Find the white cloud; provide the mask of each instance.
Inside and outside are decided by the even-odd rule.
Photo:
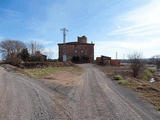
[[[127,15],[124,15],[124,18],[121,18],[127,21],[132,22],[138,24],[143,24],[141,25],[145,24],[152,25],[158,23],[159,25],[160,21],[160,15],[159,17],[160,10],[160,1],[158,0],[149,0],[151,1],[147,4],[139,8],[137,8],[134,10],[127,13]],[[126,16],[128,17],[125,17]]]
[[[116,54],[117,51],[118,53],[118,58],[121,59],[125,57],[126,59],[128,54],[136,51],[139,52],[143,53],[143,55],[145,58],[149,58],[160,53],[159,45],[160,43],[159,39],[157,39],[152,40],[146,40],[148,41],[142,40],[137,43],[137,41],[128,40],[122,41],[105,41],[97,42],[95,48],[95,57],[99,56],[100,55],[112,56],[110,57],[115,58]]]
[[[42,52],[43,54],[47,55],[48,59],[49,58],[57,59],[58,57],[58,47],[56,46],[52,46],[54,47],[49,47],[45,48]]]
[[[135,37],[138,36],[159,35],[160,33],[160,1],[158,0],[149,0],[151,1],[147,4],[139,8],[133,9],[135,10],[130,11],[125,14],[119,16],[118,19],[120,22],[120,24],[131,24],[126,27],[120,27],[122,28],[111,32],[110,34],[113,35],[123,35]]]
[[[159,46],[160,42],[160,0],[150,0],[149,3],[144,5],[140,7],[130,11],[124,14],[122,14],[115,19],[117,19],[116,22],[117,28],[108,35],[113,36],[115,36],[120,39],[120,42],[110,42],[110,44],[109,48],[112,49],[112,47],[116,46],[118,52],[119,50],[122,55],[121,49],[123,52],[123,49],[131,51],[139,51],[143,52],[145,57],[150,57],[156,54],[159,54],[160,52]]]

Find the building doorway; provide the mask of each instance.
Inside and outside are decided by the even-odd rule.
[[[65,55],[63,55],[63,62],[66,62],[67,60],[67,56]]]
[[[80,63],[81,61],[80,62],[80,57],[78,56],[73,56],[71,61],[74,63]]]
[[[90,57],[88,56],[82,56],[81,59],[82,63],[90,63]]]
[[[86,56],[80,56],[82,57],[78,56],[73,56],[71,61],[74,63],[90,63],[90,57]]]

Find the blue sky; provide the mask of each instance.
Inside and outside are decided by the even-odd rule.
[[[62,32],[59,30],[65,26],[69,31],[67,34],[67,42],[72,41],[76,41],[78,36],[84,35],[88,37],[88,42],[94,41],[95,45],[95,56],[106,55],[115,58],[116,50],[118,53],[118,58],[127,58],[128,54],[134,51],[142,52],[144,57],[150,57],[160,53],[159,44],[160,46],[160,0],[95,0],[0,0],[0,40],[7,39],[19,40],[23,41],[27,43],[31,41],[36,41],[44,45],[45,48],[43,52],[46,54],[49,54],[49,57],[57,58],[58,54],[58,50],[57,43],[62,42]]]

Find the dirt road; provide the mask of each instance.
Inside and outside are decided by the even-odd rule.
[[[84,74],[83,75],[83,83],[72,91],[72,93],[70,93],[70,98],[72,98],[72,100],[68,100],[68,105],[69,103],[71,107],[72,105],[72,119],[75,120],[159,120],[160,118],[160,114],[154,110],[151,106],[143,101],[138,99],[132,92],[127,89],[119,88],[108,78],[100,71],[92,65],[90,64],[83,64],[85,65],[81,65],[85,70]]]
[[[0,72],[4,74],[0,74],[0,120],[69,120],[70,118],[64,107],[62,106],[57,98],[60,97],[57,93],[54,93],[54,91],[51,91],[41,84],[41,82],[34,80],[28,78],[28,77],[9,71],[11,72],[4,71],[3,68],[0,68]]]
[[[100,71],[91,64],[85,64],[81,65],[85,70],[82,76],[82,83],[78,86],[73,87],[65,96],[65,86],[63,89],[63,96],[62,94],[48,88],[48,86],[39,81],[17,73],[10,71],[9,72],[0,67],[0,120],[160,120],[160,114],[153,109],[150,105],[140,100],[131,92],[127,89],[120,88],[115,84]]]

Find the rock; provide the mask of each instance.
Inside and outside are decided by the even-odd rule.
[[[155,82],[155,80],[156,79],[152,78],[150,80],[151,83]]]

